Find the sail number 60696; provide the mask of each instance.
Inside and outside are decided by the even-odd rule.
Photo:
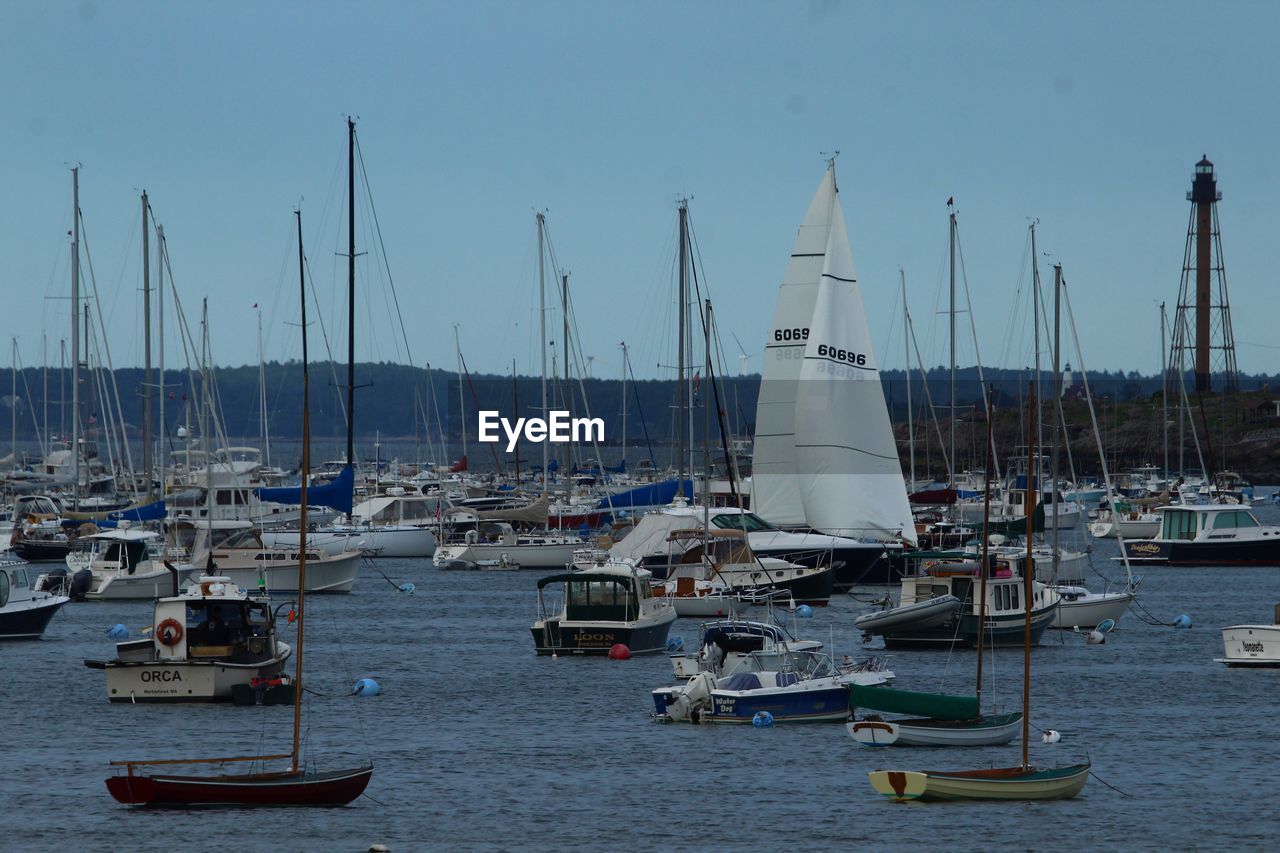
[[[818,355],[821,357],[828,357],[840,361],[860,366],[866,366],[866,355],[862,353],[858,353],[844,349],[840,349],[826,345],[818,345]]]

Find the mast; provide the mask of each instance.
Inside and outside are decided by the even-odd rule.
[[[621,440],[623,471],[626,472],[627,444],[627,384],[628,353],[626,341],[620,343],[623,355],[622,386],[622,425]]]
[[[1037,407],[1042,396],[1041,385],[1040,341],[1039,337],[1040,305],[1039,307],[1040,287],[1036,241],[1036,226],[1039,220],[1033,220],[1030,226],[1031,236],[1032,293],[1033,303],[1033,330],[1034,368],[1033,379],[1035,383]],[[1038,429],[1037,434],[1037,444],[1043,446],[1042,437]],[[1039,423],[1039,409],[1037,409],[1037,423]],[[1039,468],[1039,459],[1034,463]]]
[[[306,293],[300,209],[294,211],[297,220],[300,279],[302,346],[302,394],[303,398],[300,506],[300,535],[298,583],[297,618],[298,625],[295,662],[293,736],[291,758],[291,769],[297,772],[299,765],[303,681],[302,675],[304,638],[308,511],[308,485],[310,461],[309,420],[309,381],[306,324]]]
[[[42,445],[42,452],[46,452],[49,445],[48,395],[48,370],[47,337],[46,333],[42,332],[42,381],[43,385],[42,396],[42,405],[43,409],[42,420],[42,430],[43,434]]]
[[[12,338],[11,361],[11,379],[13,403],[10,407],[11,411],[11,452],[13,459],[13,465],[15,469],[19,467],[16,449],[17,400],[18,396],[17,373],[17,337]]]
[[[908,441],[910,464],[910,490],[915,490],[916,474],[914,443],[914,433],[911,388],[911,364],[910,337],[909,333],[910,321],[905,280],[905,273],[900,267],[900,276],[903,299],[904,331],[904,348],[905,352],[904,375],[906,386],[906,394],[908,437]]]
[[[261,439],[264,449],[266,466],[270,467],[271,463],[270,456],[269,431],[267,409],[267,399],[265,369],[262,328],[261,308],[257,308],[258,350],[259,360],[260,425]]]
[[[951,478],[954,486],[956,468],[955,445],[957,395],[956,394],[956,218],[953,202],[949,198],[949,266],[950,274],[949,295],[950,353],[950,414],[949,418],[950,440],[948,459]]]
[[[348,116],[348,235],[349,239],[348,266],[348,364],[347,387],[347,433],[346,460],[348,465],[354,465],[354,395],[355,387],[354,364],[355,280],[355,226],[354,222],[355,208],[354,200],[355,184],[354,161],[355,129],[354,121]]]
[[[685,371],[687,323],[687,282],[686,277],[687,255],[686,235],[687,213],[687,202],[682,199],[679,205],[679,235],[678,314],[678,384],[677,426],[678,440],[677,486],[676,498],[682,497],[685,477],[685,455],[686,451],[685,412],[688,403],[685,384]]]
[[[512,381],[513,385],[514,409],[517,413],[520,411],[519,394],[519,385],[517,375],[516,361],[513,357]],[[516,488],[519,488],[520,480],[520,451],[517,444],[515,456],[515,477],[514,481]]]
[[[704,411],[702,445],[702,474],[704,517],[703,522],[704,538],[709,535],[710,487],[709,440],[710,428],[710,406],[706,405],[705,394],[702,407]],[[704,364],[705,382],[709,384],[711,380],[711,338],[712,306],[711,301],[708,297],[704,302]],[[726,457],[726,463],[730,462]]]
[[[1033,532],[1037,490],[1032,487],[1034,480],[1033,468],[1036,450],[1036,437],[1038,430],[1037,413],[1038,402],[1035,392],[1035,382],[1030,382],[1028,390],[1028,485],[1025,491],[1025,512],[1027,524],[1026,539],[1026,557],[1023,570],[1024,580],[1024,608],[1025,612],[1024,645],[1024,681],[1023,700],[1022,765],[1024,770],[1029,768],[1028,750],[1029,736],[1031,621],[1034,579]]]
[[[454,323],[455,349],[458,367],[457,374],[459,397],[459,417],[461,429],[462,449],[462,455],[461,460],[465,469],[467,453],[465,418],[465,403],[463,383],[463,370],[459,334],[459,323]]]
[[[160,437],[158,459],[160,498],[164,497],[166,490],[167,426],[165,411],[165,397],[164,320],[164,278],[165,248],[163,226],[157,224],[157,280],[158,314],[157,332],[158,336],[158,372]]]
[[[1160,302],[1160,311],[1161,354],[1162,376],[1162,430],[1163,452],[1163,469],[1162,474],[1167,491],[1168,486],[1169,472],[1168,427],[1167,397],[1169,392],[1169,385],[1167,359],[1165,302]]]
[[[153,391],[151,375],[152,356],[151,351],[151,305],[149,224],[148,220],[149,208],[148,193],[144,190],[141,197],[142,215],[142,230],[144,341],[144,375],[143,380],[144,402],[142,438],[143,442],[143,465],[145,481],[145,494],[148,501],[152,497],[154,478],[152,448],[152,403]]]
[[[1052,431],[1051,474],[1050,498],[1054,512],[1051,536],[1051,579],[1057,581],[1060,558],[1057,516],[1060,507],[1058,489],[1058,455],[1060,430],[1064,427],[1061,404],[1060,321],[1062,270],[1061,264],[1054,264],[1054,327],[1053,358],[1054,380],[1053,387],[1054,397],[1055,421]]]
[[[546,338],[545,272],[544,231],[544,215],[540,212],[536,214],[538,255],[539,307],[539,345],[541,360],[541,396],[542,416],[545,422],[548,417]],[[543,494],[548,495],[548,476],[549,454],[548,444],[545,440],[542,444],[542,468]]]
[[[72,488],[72,509],[78,509],[80,469],[80,461],[79,382],[80,345],[79,328],[79,291],[80,255],[79,248],[80,210],[78,202],[78,175],[79,167],[72,167],[73,181],[73,230],[71,271],[72,275],[71,294],[71,308],[72,412],[71,447],[74,469]]]
[[[980,576],[980,593],[977,651],[976,692],[979,714],[981,714],[981,705],[983,674],[983,658],[988,588],[989,562],[989,518],[991,487],[991,470],[993,466],[993,445],[992,438],[993,428],[990,403],[988,401],[985,405],[987,425],[987,436],[983,474],[984,478],[983,519]],[[987,401],[992,398],[988,393]]]
[[[566,409],[571,409],[570,402],[572,395],[570,379],[569,305],[568,284],[568,273],[562,273],[561,290],[562,314],[563,325],[562,332],[562,345],[564,393],[563,402]],[[564,446],[563,463],[563,471],[567,476],[571,469],[571,444],[567,442]]]

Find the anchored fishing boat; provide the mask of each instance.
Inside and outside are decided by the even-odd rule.
[[[632,655],[657,653],[665,650],[668,632],[677,615],[670,599],[654,596],[647,570],[616,564],[609,564],[591,570],[543,577],[537,582],[540,617],[531,628],[537,654],[607,655],[615,644],[626,645]],[[562,587],[563,597],[558,609],[548,607],[546,592],[548,587]]]
[[[176,569],[172,577],[173,595],[156,600],[152,628],[149,637],[117,643],[117,657],[111,660],[84,660],[86,668],[105,671],[107,698],[113,702],[201,702],[232,701],[236,685],[250,686],[255,680],[272,678],[281,672],[292,649],[278,639],[269,600],[252,598],[225,576],[200,577],[194,586],[179,595]]]

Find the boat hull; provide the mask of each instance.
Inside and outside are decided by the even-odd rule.
[[[900,800],[914,799],[927,800],[1003,800],[1016,801],[1069,799],[1078,795],[1087,781],[1090,770],[1089,764],[1050,769],[996,768],[986,770],[945,773],[930,771],[899,771],[875,770],[868,774],[873,788],[879,793]]]
[[[752,538],[752,548],[758,556],[777,558],[809,567],[831,565],[836,566],[833,581],[833,588],[838,591],[845,591],[856,584],[883,582],[877,577],[871,577],[872,573],[883,563],[887,565],[885,545],[867,543],[854,546],[837,547],[828,550],[798,549],[779,546],[756,546],[756,540]]]
[[[20,539],[11,545],[11,550],[19,557],[28,562],[64,562],[70,552],[70,543],[58,540]]]
[[[1224,657],[1217,660],[1230,667],[1280,667],[1280,625],[1238,625],[1224,628],[1222,632],[1224,647]]]
[[[234,776],[195,777],[162,775],[148,776],[133,774],[117,775],[106,780],[107,788],[115,800],[126,805],[161,807],[224,806],[345,806],[364,793],[374,769],[370,766],[352,770],[323,773],[281,773]]]
[[[1221,541],[1124,540],[1121,543],[1127,557],[1131,560],[1154,564],[1193,566],[1224,566],[1235,565],[1280,566],[1280,537],[1233,542]]]
[[[561,544],[541,545],[508,545],[481,543],[458,546],[440,546],[433,556],[433,563],[438,567],[453,561],[478,564],[503,562],[518,565],[521,569],[562,570],[572,563],[574,550],[582,546],[582,542],[570,542]]]
[[[31,606],[16,606],[12,604],[0,613],[0,640],[39,639],[56,613],[69,599],[64,596],[52,596],[46,601],[32,602]]]
[[[953,618],[935,627],[891,630],[883,634],[885,649],[976,647],[979,634],[978,616],[972,613],[960,613],[958,626]],[[1025,613],[1011,613],[1003,616],[988,616],[983,643],[989,646],[1010,647],[1024,645]],[[1031,644],[1038,644],[1044,632],[1052,621],[1058,605],[1056,599],[1053,604],[1032,612],[1031,625]]]
[[[311,593],[350,593],[359,570],[361,555],[354,551],[339,556],[316,560],[308,559],[306,592]],[[231,568],[224,565],[217,565],[216,570],[217,574],[228,578],[242,589],[260,589],[259,579],[265,580],[267,590],[271,592],[289,593],[298,591],[298,566],[296,562],[274,563],[263,561],[261,566]]]
[[[757,713],[768,712],[776,723],[825,722],[843,722],[848,717],[848,689],[846,685],[837,683],[826,687],[765,688],[760,690],[742,691],[713,690],[711,694],[711,707],[701,720],[707,723],[751,723]]]
[[[592,624],[561,622],[557,620],[540,621],[531,627],[536,653],[540,656],[553,655],[606,656],[615,644],[627,645],[631,655],[654,654],[666,651],[667,636],[677,614],[672,608],[661,618],[647,624]]]
[[[137,662],[112,661],[104,663],[86,661],[86,666],[105,669],[107,698],[114,703],[164,703],[233,701],[233,686],[240,684],[248,685],[256,678],[269,678],[281,672],[292,650],[287,645],[281,644],[276,657],[252,664],[237,664],[217,661]]]
[[[845,725],[855,741],[870,746],[980,746],[1006,744],[1017,738],[1021,732],[1022,713],[1015,712],[1008,714],[985,716],[975,720],[958,721],[923,719],[900,719],[890,720],[870,719],[858,720]]]
[[[134,574],[108,574],[104,576],[95,575],[93,585],[85,594],[85,600],[92,601],[153,600],[173,593],[174,577],[169,571],[162,569],[158,571]],[[187,573],[179,570],[179,582],[185,580]]]
[[[1057,588],[1060,598],[1057,611],[1049,627],[1061,629],[1092,628],[1109,619],[1118,623],[1125,613],[1133,599],[1132,593],[1088,593],[1086,589],[1076,593],[1069,588]]]

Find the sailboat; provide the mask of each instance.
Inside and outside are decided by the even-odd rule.
[[[125,772],[106,779],[107,789],[121,803],[138,806],[194,806],[217,805],[250,806],[337,806],[349,804],[363,793],[374,771],[371,764],[343,770],[321,772],[307,769],[301,761],[301,720],[304,689],[303,672],[307,551],[305,544],[307,525],[308,476],[310,472],[309,385],[306,327],[306,295],[300,211],[295,211],[298,225],[299,257],[302,303],[302,349],[303,393],[300,513],[303,544],[299,551],[299,581],[296,611],[298,624],[295,661],[292,751],[288,754],[233,757],[111,762],[112,766],[125,768]],[[256,772],[216,775],[177,775],[140,772],[144,767],[240,763],[259,768]],[[284,770],[266,771],[266,762],[289,760]]]
[[[900,551],[903,541],[914,546],[916,535],[840,203],[832,159],[800,227],[780,291],[773,323],[766,342],[762,381],[757,408],[752,490],[753,510],[777,527],[820,531],[834,562],[845,563],[837,574],[836,585],[844,588],[863,577],[889,551]]]
[[[878,716],[870,716],[847,723],[847,729],[857,742],[872,746],[892,745],[913,746],[978,746],[1008,743],[1018,735],[1024,715],[1018,712],[990,715],[981,714],[983,674],[984,628],[987,624],[988,578],[991,569],[989,513],[984,513],[979,590],[978,632],[975,693],[972,697],[907,691],[890,688],[869,689],[855,685],[850,686],[850,710],[860,707],[872,710],[910,714],[910,717],[886,720]],[[990,469],[992,458],[992,420],[987,410],[987,462],[984,472]],[[983,485],[984,501],[989,506],[992,490],[989,482]]]
[[[878,769],[868,772],[870,783],[877,792],[899,800],[1041,800],[1074,798],[1087,782],[1091,766],[1089,762],[1054,768],[1038,768],[1029,761],[1031,612],[1027,609],[1024,631],[1024,672],[1022,722],[1022,760],[1018,766],[961,771],[906,771]],[[1028,439],[1034,453],[1036,427],[1034,382],[1030,384]],[[1035,490],[1028,489],[1026,517],[1031,518],[1036,499]],[[1034,580],[1032,571],[1024,574],[1026,598],[1030,599]],[[1029,529],[1026,541],[1031,542],[1032,537]],[[1028,543],[1028,563],[1031,558]]]

